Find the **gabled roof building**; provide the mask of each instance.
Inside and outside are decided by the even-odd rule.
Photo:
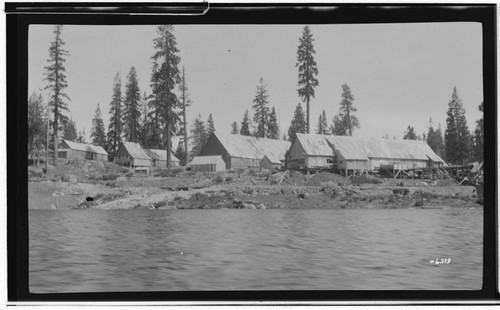
[[[141,148],[140,144],[131,142],[122,142],[119,146],[114,158],[114,162],[121,165],[133,167],[149,167],[152,165],[152,161],[151,157],[147,154],[145,150]]]
[[[309,169],[324,168],[331,168],[339,170],[354,171],[378,170],[381,166],[396,165],[400,169],[410,169],[431,167],[444,165],[444,161],[437,155],[432,150],[425,141],[409,140],[396,140],[377,138],[363,138],[348,136],[336,136],[326,135],[304,134],[299,133],[296,138],[287,154],[287,168],[305,168]]]
[[[68,140],[63,139],[59,146],[58,153],[58,158],[67,160],[76,159],[107,161],[108,159],[108,153],[100,146],[96,146],[91,144],[79,143]]]
[[[204,156],[221,155],[226,165],[226,169],[251,168],[260,168],[260,164],[265,155],[271,158],[284,158],[284,155],[290,146],[290,142],[281,140],[270,139],[228,134],[213,133],[201,150],[198,156]]]

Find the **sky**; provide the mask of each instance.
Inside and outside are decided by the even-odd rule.
[[[482,116],[477,107],[483,100],[482,61],[482,34],[481,23],[422,23],[388,24],[310,25],[316,53],[314,57],[317,63],[319,86],[315,89],[316,95],[311,101],[311,132],[316,129],[320,113],[325,110],[330,126],[334,115],[338,114],[343,82],[348,84],[355,99],[354,104],[361,127],[352,134],[359,137],[402,137],[409,124],[420,134],[427,130],[431,117],[436,128],[439,123],[444,131],[448,106],[454,86],[463,102],[470,132],[474,130],[476,122]],[[276,107],[281,134],[288,131],[295,108],[300,101],[297,91],[297,49],[304,25],[174,25],[174,32],[182,64],[185,68],[187,84],[192,102],[187,113],[189,123],[199,114],[205,122],[211,112],[218,132],[229,133],[233,122],[240,124],[246,109],[253,115],[252,104],[260,77],[264,79],[269,95],[269,107]],[[65,48],[69,53],[65,63],[68,86],[66,92],[70,98],[68,115],[75,121],[78,131],[84,128],[88,141],[96,107],[99,102],[106,128],[109,123],[109,104],[112,97],[113,81],[116,73],[121,72],[123,94],[125,90],[126,77],[132,65],[136,68],[141,92],[151,93],[150,84],[155,26],[105,26],[65,25],[62,32]],[[47,64],[50,42],[54,40],[53,25],[31,25],[29,30],[28,61],[29,79],[28,92],[41,91],[47,101],[48,95],[43,89],[48,83],[44,80],[44,68]]]

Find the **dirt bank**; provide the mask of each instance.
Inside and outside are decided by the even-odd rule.
[[[379,179],[373,178],[348,179],[336,174],[325,172],[312,175],[307,175],[297,172],[289,172],[282,174],[257,173],[253,171],[236,171],[220,173],[196,173],[180,169],[158,172],[153,177],[137,176],[129,169],[117,166],[87,167],[91,174],[82,172],[80,167],[89,165],[85,163],[78,166],[68,165],[62,168],[65,173],[53,174],[51,178],[44,178],[37,175],[30,179],[28,196],[30,209],[202,209],[225,208],[268,209],[280,208],[284,209],[343,208],[480,208],[482,201],[476,198],[475,187],[456,185],[452,180],[436,181]]]

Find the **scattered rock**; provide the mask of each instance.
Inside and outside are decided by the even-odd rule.
[[[251,203],[245,203],[247,202],[241,204],[242,208],[247,209],[257,209],[255,205]]]
[[[302,199],[306,199],[310,196],[309,193],[300,193],[299,192],[298,197]]]
[[[77,180],[76,176],[70,174],[66,174],[62,176],[61,179],[62,182],[69,182],[73,183],[77,182]]]

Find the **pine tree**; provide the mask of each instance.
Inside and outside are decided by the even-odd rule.
[[[352,133],[355,128],[359,128],[360,126],[359,120],[357,118],[354,114],[354,112],[357,112],[357,108],[354,107],[354,98],[348,85],[345,82],[342,86],[342,99],[340,103],[338,118],[341,121],[342,125],[336,124],[335,123],[336,127],[342,127],[342,130],[338,129],[337,132],[342,134],[336,134],[339,135],[347,135],[352,136]]]
[[[92,119],[91,138],[92,144],[99,146],[105,147],[106,145],[106,138],[105,127],[104,122],[102,118],[99,104],[98,102],[95,112],[93,120]]]
[[[404,134],[403,139],[406,140],[418,140],[417,134],[415,132],[414,128],[412,126],[408,125],[407,129]]]
[[[33,154],[36,153],[38,158],[37,164],[38,164],[40,152],[46,144],[47,126],[47,120],[45,114],[45,108],[42,95],[34,91],[30,96],[28,100],[28,116],[27,123],[28,149],[28,153],[33,159]]]
[[[268,131],[267,138],[274,139],[279,139],[280,134],[279,130],[279,126],[278,124],[276,110],[275,112],[275,107],[273,106],[270,113],[269,117],[268,126],[267,124]]]
[[[136,69],[132,66],[127,77],[127,80],[125,92],[125,96],[123,102],[123,129],[124,135],[127,140],[131,142],[138,142],[139,137],[140,133],[140,115],[141,117],[140,104],[141,99],[140,96],[140,92],[137,77]]]
[[[325,110],[323,110],[319,117],[317,130],[316,131],[317,134],[324,135],[328,135],[328,125]]]
[[[63,139],[69,140],[70,141],[76,141],[77,139],[77,130],[75,122],[71,119],[70,119],[65,122],[64,121],[63,130]]]
[[[122,131],[123,126],[122,121],[122,107],[121,84],[121,80],[119,72],[117,72],[114,79],[113,92],[109,113],[111,117],[109,123],[107,137],[107,151],[111,160],[112,161],[120,143],[122,142]]]
[[[207,131],[205,124],[201,118],[201,115],[197,115],[199,116],[195,119],[191,129],[191,134],[193,141],[193,146],[190,154],[191,158],[197,156],[206,142],[208,138]]]
[[[484,160],[484,124],[483,117],[480,118],[480,119],[476,121],[476,127],[474,133],[474,160],[479,162]],[[478,107],[479,111],[484,112],[484,106],[483,101]]]
[[[347,135],[347,129],[342,119],[340,119],[339,115],[335,115],[333,118],[332,123],[329,130],[332,135],[343,136]]]
[[[162,107],[158,92],[153,91],[153,93],[147,97],[148,116],[147,127],[148,128],[144,131],[147,132],[146,139],[144,142],[149,148],[154,148],[158,149],[162,148],[161,133],[161,119],[161,111]],[[157,61],[153,61],[153,66],[150,85],[153,90],[157,89],[159,84],[159,79],[158,74],[155,73],[158,71],[158,65]]]
[[[157,27],[157,36],[154,40],[155,53],[152,57],[155,64],[153,70],[152,83],[153,81],[153,87],[152,91],[155,96],[155,101],[156,109],[163,127],[162,130],[165,134],[162,141],[166,147],[167,155],[167,167],[171,167],[171,136],[179,119],[177,111],[180,105],[177,96],[173,91],[176,85],[181,83],[181,78],[178,66],[180,62],[180,58],[177,54],[179,51],[176,46],[177,45],[175,36],[173,34],[174,27],[171,25],[161,25]]]
[[[231,128],[232,128],[231,130],[231,134],[235,134],[235,135],[239,134],[239,131],[237,122],[236,121],[232,123]]]
[[[184,166],[186,165],[188,160],[186,155],[188,154],[185,151],[184,146],[180,143],[179,143],[175,152],[175,156],[180,160],[182,166]]]
[[[68,117],[62,114],[63,111],[69,111],[67,104],[63,99],[70,100],[66,93],[64,93],[64,89],[67,88],[67,84],[64,65],[65,59],[69,54],[63,47],[65,43],[61,38],[61,34],[63,27],[62,25],[56,25],[54,28],[55,40],[51,44],[49,51],[49,57],[48,61],[49,65],[45,67],[45,76],[44,80],[48,81],[48,85],[44,88],[49,90],[50,94],[50,99],[48,103],[52,108],[53,116],[53,138],[52,136],[54,151],[54,165],[57,166],[58,142],[58,133],[61,123],[64,123]]]
[[[298,77],[298,85],[299,87],[298,92],[299,96],[307,105],[307,113],[306,132],[310,134],[310,100],[315,97],[314,88],[318,86],[319,82],[316,77],[318,73],[317,64],[313,56],[315,52],[313,44],[314,40],[311,32],[309,26],[305,26],[302,33],[302,36],[299,40],[299,44],[297,52],[297,61],[296,66],[299,72]]]
[[[186,82],[185,70],[183,66],[182,73],[182,77],[180,87],[181,94],[180,97],[180,106],[182,110],[182,128],[181,133],[183,137],[184,147],[183,149],[185,157],[184,166],[189,160],[186,155],[189,154],[188,146],[187,121],[187,107],[191,106],[192,101],[190,100],[189,95],[188,88]]]
[[[256,125],[256,137],[266,137],[267,133],[267,125],[269,121],[269,115],[268,98],[269,96],[262,76],[259,81],[259,85],[258,85],[255,97],[252,102],[254,103],[252,107],[255,111],[254,115],[253,120]]]
[[[437,154],[442,158],[446,158],[446,151],[443,133],[441,128],[441,124],[438,124],[438,127],[435,132],[435,136],[436,138],[439,151],[439,152],[435,153]]]
[[[248,111],[247,109],[244,115],[243,120],[241,124],[240,135],[247,136],[251,136],[251,134],[250,130],[251,124]]]
[[[449,107],[447,113],[445,136],[446,156],[448,162],[461,165],[467,163],[470,158],[470,133],[469,133],[465,116],[465,110],[457,92],[456,87],[454,87],[451,100],[449,102]]]
[[[215,133],[215,126],[212,115],[210,112],[207,122],[207,137],[209,137],[214,131]]]
[[[429,126],[425,140],[429,146],[438,156],[442,157],[443,155],[442,151],[444,146],[444,143],[442,135],[441,129],[435,129],[433,128],[432,117],[429,121]]]
[[[306,123],[304,113],[300,104],[301,103],[299,103],[296,108],[294,114],[294,116],[291,122],[291,124],[288,130],[288,135],[291,142],[295,139],[297,133],[306,133]]]

